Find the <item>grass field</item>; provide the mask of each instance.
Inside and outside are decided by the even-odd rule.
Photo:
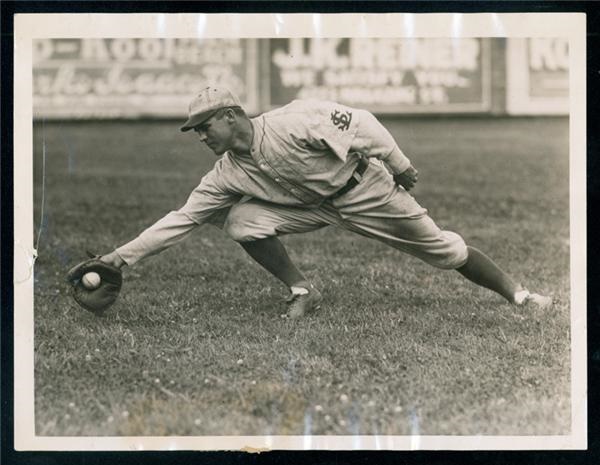
[[[83,258],[86,248],[102,254],[129,240],[167,212],[180,206],[216,158],[202,149],[196,137],[178,132],[179,122],[46,123],[34,125],[36,227],[40,216],[42,144],[47,156],[45,215],[35,274],[35,422],[38,435],[220,435],[321,434],[531,435],[568,434],[570,427],[568,124],[567,119],[461,119],[383,120],[421,174],[414,195],[441,226],[461,233],[468,243],[482,249],[532,289],[552,293],[558,303],[546,312],[520,310],[504,303],[502,299],[463,280],[456,272],[437,270],[381,244],[334,228],[284,238],[292,256],[326,296],[322,311],[299,321],[283,320],[285,289],[216,228],[204,226],[185,242],[125,271],[124,291],[118,302],[103,319],[78,309],[69,296],[64,272]]]

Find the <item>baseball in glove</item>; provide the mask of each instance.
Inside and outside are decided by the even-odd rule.
[[[91,258],[75,266],[68,271],[67,278],[72,286],[73,297],[78,304],[85,309],[96,314],[102,314],[114,303],[120,292],[122,285],[122,275],[121,270],[111,265],[100,260],[98,255],[87,252]],[[100,277],[100,283],[98,287],[94,289],[89,289],[85,287],[82,281],[83,276],[91,272],[96,272]]]

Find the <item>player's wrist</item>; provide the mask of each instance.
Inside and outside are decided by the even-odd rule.
[[[127,264],[120,256],[116,251],[114,251],[110,253],[101,257],[100,256],[100,260],[106,263],[108,263],[118,268],[121,268]]]
[[[395,146],[390,153],[386,156],[381,158],[391,170],[394,174],[402,174],[411,166],[411,162],[409,158],[405,156],[398,146]]]

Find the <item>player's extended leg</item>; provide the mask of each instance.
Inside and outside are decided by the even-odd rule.
[[[258,263],[290,288],[290,293],[288,315],[293,318],[299,317],[308,311],[319,307],[322,299],[320,292],[312,286],[292,261],[277,235],[306,232],[315,230],[338,221],[339,217],[330,211],[322,211],[318,209],[301,209],[282,206],[256,200],[251,200],[233,206],[229,212],[223,228],[231,238],[240,243],[247,253]]]
[[[514,300],[518,298],[518,293],[524,290],[522,286],[516,282],[506,273],[491,259],[481,251],[473,247],[467,246],[468,256],[466,263],[457,269],[458,272],[474,283],[487,288],[496,292],[512,303],[518,303]]]
[[[441,230],[428,215],[411,218],[396,218],[356,215],[348,215],[345,227],[368,237],[377,239],[402,251],[413,255],[438,268],[445,269],[455,269],[468,279],[476,284],[487,288],[499,294],[511,303],[520,305],[530,301],[541,307],[547,307],[553,301],[548,297],[531,293],[516,282],[493,261],[482,252],[475,248],[466,246],[462,237],[453,232]]]
[[[552,303],[550,298],[530,293],[503,271],[491,259],[475,248],[468,247],[461,236],[453,232],[440,229],[413,197],[403,189],[396,186],[388,173],[374,165],[370,165],[358,186],[347,194],[334,200],[331,205],[336,209],[344,220],[340,226],[363,235],[376,239],[404,252],[408,253],[440,269],[455,269],[472,282],[496,292],[510,302],[519,305],[529,301],[543,307]]]
[[[530,292],[521,285],[517,283],[492,260],[479,250],[473,247],[467,246],[468,256],[466,263],[457,269],[462,275],[474,283],[494,291],[501,295],[512,304],[521,305],[528,302],[531,302],[543,308],[549,306],[553,300],[549,297]]]

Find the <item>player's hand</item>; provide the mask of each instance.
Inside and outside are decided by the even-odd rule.
[[[100,256],[99,258],[102,262],[107,263],[117,268],[121,268],[126,264],[124,260],[115,252],[117,251],[114,251],[106,255]]]
[[[396,184],[402,186],[405,190],[409,191],[410,189],[414,187],[418,180],[418,172],[412,165],[402,173],[394,175],[393,177]]]

